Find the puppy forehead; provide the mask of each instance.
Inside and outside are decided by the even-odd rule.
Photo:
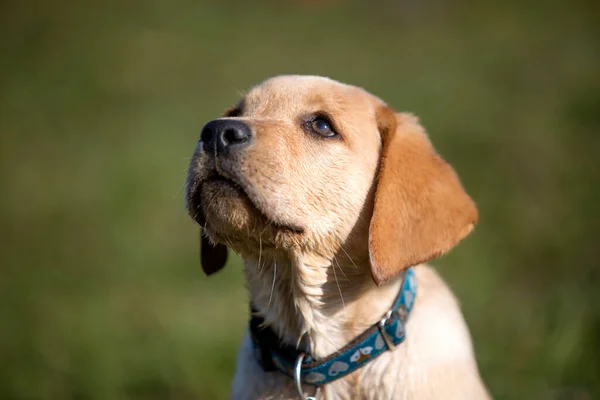
[[[341,83],[326,77],[295,75],[286,75],[271,78],[253,87],[244,98],[244,114],[286,117],[292,116],[302,113],[320,111],[326,111],[337,114],[353,113],[359,110],[363,113],[368,110],[372,110],[375,103],[380,103],[381,101],[362,89],[357,87]]]

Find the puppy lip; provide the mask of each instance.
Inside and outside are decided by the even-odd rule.
[[[215,182],[221,182],[225,184],[227,184],[237,189],[245,194],[247,194],[246,193],[242,186],[234,180],[230,178],[224,176],[215,172],[215,173],[212,174],[202,182],[203,184]]]
[[[216,171],[215,171],[201,182],[195,196],[200,196],[203,185],[209,183],[219,183],[227,185],[237,190],[242,195],[248,199],[252,205],[263,217],[267,222],[278,230],[296,234],[301,234],[305,232],[304,228],[293,224],[281,223],[270,218],[267,212],[261,208],[253,198],[250,191],[246,190],[245,185],[237,180],[223,175]],[[199,224],[201,219],[203,224],[206,222],[202,212],[198,212],[196,220]]]
[[[208,183],[217,183],[219,182],[235,188],[241,194],[246,195],[242,187],[234,181],[230,179],[216,173],[216,172],[209,175],[208,177],[201,181],[196,181],[191,192],[188,202],[188,212],[191,218],[202,227],[204,227],[206,223],[206,218],[204,215],[203,209],[201,205],[201,197],[204,185]]]

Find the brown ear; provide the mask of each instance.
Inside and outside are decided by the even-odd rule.
[[[200,235],[201,239],[200,248],[201,265],[207,276],[217,272],[223,268],[227,260],[228,250],[226,246],[218,243],[216,244],[211,243],[209,239],[201,232]]]
[[[380,285],[404,269],[444,254],[470,233],[478,219],[478,212],[474,203],[465,191],[452,167],[437,154],[416,117],[410,114],[396,113],[385,107],[378,114],[378,121],[383,141],[382,156],[375,196],[374,212],[370,223],[369,238],[369,247],[371,270],[374,281]]]

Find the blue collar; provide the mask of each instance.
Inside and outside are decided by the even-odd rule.
[[[274,331],[269,327],[263,325],[264,319],[257,315],[255,308],[250,323],[250,329],[256,357],[265,371],[271,371],[278,370],[291,377],[304,383],[318,387],[343,377],[360,368],[386,351],[392,349],[404,341],[405,337],[405,323],[411,310],[416,296],[417,284],[413,268],[409,268],[405,272],[401,289],[391,308],[378,323],[373,325],[340,350],[322,359],[317,360],[294,347],[282,343]]]

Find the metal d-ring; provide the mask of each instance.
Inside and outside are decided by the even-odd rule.
[[[393,309],[388,310],[382,319],[378,323],[378,328],[383,339],[389,350],[393,350],[395,347],[393,340],[387,333],[385,329],[386,324],[391,318],[395,311],[398,313],[398,323],[402,325],[404,324],[405,315],[403,316],[397,309],[391,308]],[[407,270],[405,270],[402,279],[400,288],[403,296],[404,292],[404,286],[407,274]]]
[[[385,329],[385,326],[387,322],[392,316],[394,310],[388,310],[384,317],[379,321],[378,326],[381,335],[384,341],[388,348],[388,350],[391,350],[395,348],[395,346],[392,339],[387,333]],[[399,323],[401,323],[400,320]]]
[[[300,353],[295,363],[294,368],[294,381],[297,391],[299,395],[301,400],[317,400],[320,391],[320,387],[316,386],[315,393],[311,396],[305,397],[302,389],[301,374],[301,367],[306,353]]]

